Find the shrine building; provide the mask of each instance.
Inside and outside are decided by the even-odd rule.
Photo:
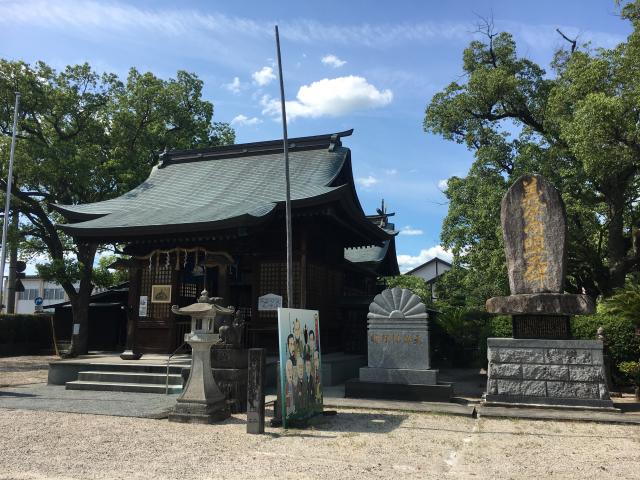
[[[54,206],[69,222],[59,227],[77,240],[102,244],[112,243],[124,246],[130,278],[128,304],[129,340],[134,351],[141,353],[171,353],[183,342],[184,333],[189,331],[189,319],[171,314],[171,305],[185,306],[194,302],[204,288],[211,296],[222,297],[221,304],[237,307],[246,323],[246,347],[263,347],[277,352],[277,313],[258,309],[258,298],[266,294],[281,295],[287,307],[286,288],[285,183],[282,140],[166,152],[142,184],[117,198],[91,204]],[[351,151],[342,144],[342,138],[352,135],[350,131],[289,139],[293,242],[293,297],[291,307],[320,310],[321,345],[324,352],[366,353],[367,306],[380,289],[378,277],[399,274],[395,248],[395,231],[383,206],[376,215],[366,216],[357,197],[352,170]]]

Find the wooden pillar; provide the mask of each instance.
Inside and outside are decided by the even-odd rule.
[[[127,335],[125,347],[125,351],[119,356],[124,360],[138,360],[143,355],[136,353],[136,343],[135,345],[136,329],[138,320],[141,280],[141,272],[140,267],[137,263],[129,267],[129,287],[128,302],[126,311],[127,315]]]
[[[306,231],[302,231],[301,237],[300,270],[300,303],[299,308],[306,309],[307,303],[307,238]]]
[[[230,292],[228,278],[228,265],[219,265],[218,268],[218,296],[223,298],[223,305],[229,305],[231,301],[230,296]]]

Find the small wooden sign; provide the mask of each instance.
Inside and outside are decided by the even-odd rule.
[[[264,349],[257,348],[253,349],[249,349],[248,366],[247,400],[247,433],[256,434],[264,433],[265,429],[265,399],[264,395],[266,354]]]
[[[139,317],[147,317],[148,313],[148,296],[144,295],[146,296],[140,296],[139,301]]]
[[[282,307],[282,303],[283,297],[275,294],[267,294],[258,298],[258,311],[277,311],[277,309]]]

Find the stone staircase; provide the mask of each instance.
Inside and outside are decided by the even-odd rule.
[[[110,391],[166,394],[167,368],[166,364],[134,363],[105,363],[95,362],[87,365],[87,370],[79,371],[77,380],[66,382],[66,389],[73,390]],[[190,367],[190,356],[181,356],[171,361],[169,368],[168,383],[168,393],[175,394],[182,392],[182,379],[181,372],[183,368]]]

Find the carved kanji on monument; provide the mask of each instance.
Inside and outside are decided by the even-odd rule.
[[[503,228],[511,294],[539,293],[563,293],[566,259],[566,216],[562,199],[558,191],[542,177],[534,175],[528,175],[518,180],[509,190],[505,196],[501,206],[501,221]]]

